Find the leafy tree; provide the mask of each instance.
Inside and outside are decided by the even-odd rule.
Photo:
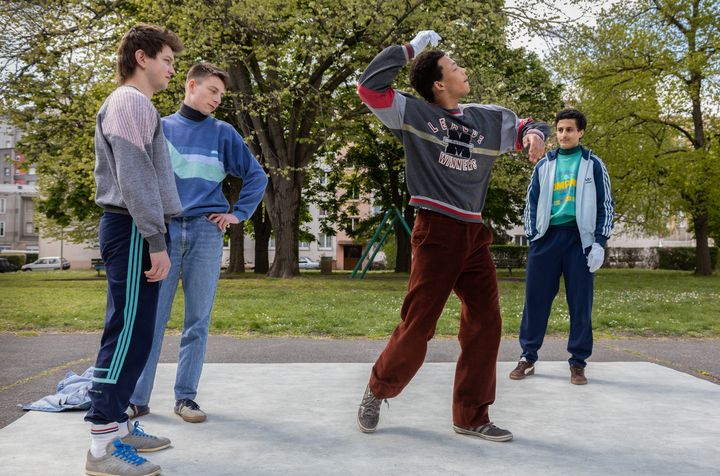
[[[96,234],[95,226],[101,210],[93,204],[94,190],[93,168],[94,164],[93,141],[95,115],[105,97],[112,89],[113,63],[106,51],[118,40],[107,36],[120,21],[122,13],[109,2],[97,2],[46,0],[36,2],[12,1],[4,2],[0,21],[4,26],[0,34],[0,111],[25,132],[18,146],[36,167],[42,197],[38,202],[38,210],[58,227],[48,226],[50,236],[60,237],[55,232],[72,230],[71,238],[77,240],[92,239]]]
[[[718,228],[716,211],[720,205],[720,164],[717,159],[718,133],[717,105],[720,98],[720,2],[713,0],[641,0],[636,2],[618,3],[600,15],[597,26],[579,26],[568,32],[567,39],[555,53],[554,61],[562,75],[574,84],[577,101],[588,114],[590,123],[586,140],[607,163],[612,177],[618,213],[623,220],[648,231],[662,231],[670,217],[681,212],[690,217],[696,241],[696,274],[705,275],[712,273],[707,237]]]
[[[503,28],[502,2],[465,2],[462,8],[439,1],[429,0],[349,1],[263,0],[205,3],[164,0],[148,5],[137,1],[137,7],[144,18],[168,25],[186,39],[190,58],[198,56],[226,67],[231,73],[237,123],[251,145],[252,150],[269,171],[270,183],[264,199],[276,239],[275,261],[269,271],[270,276],[287,277],[298,274],[297,264],[302,187],[311,162],[362,108],[356,96],[341,92],[353,89],[359,72],[383,46],[410,39],[417,30],[431,28],[451,36],[461,32],[475,43],[494,41]]]
[[[95,220],[99,210],[92,203],[92,134],[96,110],[112,87],[112,53],[122,32],[135,21],[156,22],[175,30],[185,42],[187,53],[179,58],[177,71],[185,71],[192,61],[203,58],[226,68],[231,73],[231,93],[219,115],[238,127],[271,178],[265,197],[265,211],[257,217],[268,217],[276,238],[276,258],[268,274],[280,277],[296,276],[302,190],[309,165],[363,109],[353,91],[359,72],[383,46],[408,40],[419,29],[433,28],[456,43],[448,49],[485,51],[476,59],[479,66],[492,64],[492,48],[502,49],[506,19],[501,0],[464,2],[462,8],[437,0],[337,1],[325,0],[247,0],[212,2],[177,0],[42,0],[32,3],[9,0],[0,15],[9,28],[0,33],[0,60],[4,61],[4,110],[13,111],[14,122],[23,124],[28,134],[22,146],[41,172],[52,175],[42,192],[50,202],[40,210],[57,220]],[[162,115],[174,111],[182,94],[182,75],[178,75],[167,92],[153,99]],[[488,66],[483,74],[499,79],[500,75]],[[519,97],[534,91],[529,80],[526,91],[515,91]],[[486,44],[495,46],[478,50],[477,46]],[[498,79],[497,89],[505,84]]]

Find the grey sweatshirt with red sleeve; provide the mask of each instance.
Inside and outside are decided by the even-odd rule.
[[[493,165],[497,156],[509,151],[522,149],[522,138],[527,134],[538,134],[543,140],[551,133],[547,124],[534,121],[530,118],[521,120],[511,111],[496,105],[461,104],[458,109],[448,110],[409,94],[394,90],[391,85],[401,68],[415,55],[410,45],[388,47],[376,56],[362,76],[358,85],[359,96],[370,109],[402,142],[405,150],[408,188],[411,195],[410,204],[416,207],[428,209],[468,222],[482,222],[482,212]]]

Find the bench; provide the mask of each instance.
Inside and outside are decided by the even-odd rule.
[[[512,268],[518,269],[523,267],[522,260],[518,258],[509,256],[502,254],[492,256],[496,268],[507,268],[509,272],[510,276],[512,276]]]
[[[98,277],[100,276],[100,272],[105,270],[106,268],[104,262],[102,258],[95,258],[91,259],[91,267],[95,269],[97,272]]]

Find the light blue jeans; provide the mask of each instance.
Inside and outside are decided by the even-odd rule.
[[[215,223],[211,222],[204,214],[200,216],[173,218],[168,228],[171,239],[169,252],[171,263],[171,268],[166,279],[161,282],[152,348],[146,365],[137,383],[130,402],[137,405],[149,405],[166,326],[170,318],[173,302],[180,278],[182,278],[185,308],[183,328],[179,349],[179,357],[174,390],[176,400],[183,399],[195,399],[204,361],[210,318],[219,277],[223,246],[223,234]]]

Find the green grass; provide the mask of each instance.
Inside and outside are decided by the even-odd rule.
[[[315,272],[306,272],[299,278],[288,280],[271,279],[250,274],[220,281],[212,318],[211,332],[238,335],[308,336],[325,337],[383,337],[391,333],[397,323],[407,283],[407,276],[390,273],[369,273],[364,280],[350,280],[345,272],[326,276]],[[604,270],[597,274],[595,283],[594,327],[598,333],[606,335],[680,336],[699,337],[720,336],[720,276],[696,277],[686,272],[651,270]],[[0,332],[73,331],[95,331],[103,328],[105,301],[105,281],[94,277],[95,271],[0,273]],[[524,301],[524,283],[522,279],[507,280],[507,271],[499,271],[504,334],[517,334]],[[437,336],[456,336],[460,313],[458,299],[452,295],[437,326]],[[569,318],[562,285],[549,322],[549,333],[566,333],[569,328]],[[177,331],[181,330],[183,295],[178,291],[169,328]],[[522,278],[522,271],[515,271],[512,278]]]

